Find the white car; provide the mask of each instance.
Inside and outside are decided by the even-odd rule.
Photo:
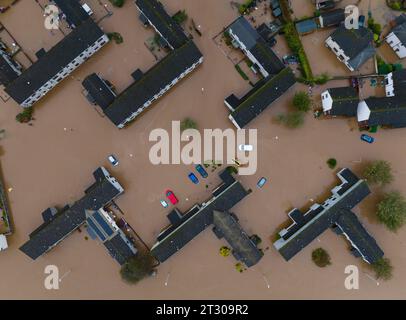
[[[160,202],[163,208],[167,208],[168,207],[168,203],[164,200],[160,200]]]
[[[113,166],[117,166],[119,163],[119,162],[114,155],[110,155],[109,157],[108,155],[108,160]]]
[[[82,7],[86,12],[89,16],[93,15],[93,12],[89,5],[85,3],[85,4],[82,5]]]
[[[7,241],[6,236],[2,235],[0,235],[0,251],[6,250],[8,248],[8,244]]]
[[[253,151],[253,146],[251,145],[240,144],[242,145],[238,145],[240,146],[238,147],[240,151]]]

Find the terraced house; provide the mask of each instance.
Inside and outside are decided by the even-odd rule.
[[[341,183],[332,189],[332,196],[322,204],[314,203],[306,213],[296,208],[289,212],[289,216],[293,223],[288,228],[282,229],[279,233],[279,239],[274,243],[274,247],[278,250],[285,260],[289,261],[291,259],[314,240],[328,229],[332,230],[339,235],[343,235],[351,244],[351,251],[355,257],[359,257],[371,264],[383,257],[384,253],[378,245],[375,240],[366,230],[352,210],[357,205],[371,193],[365,180],[360,180],[350,169],[342,169],[337,175]]]
[[[251,25],[242,15],[228,27],[226,31],[231,37],[233,45],[241,50],[253,64],[253,68],[259,71],[263,78],[246,94],[242,98],[238,98],[233,94],[226,98],[224,102],[231,112],[229,118],[234,125],[239,129],[243,128],[247,125],[277,100],[297,82],[290,67],[285,67],[281,60],[275,54],[267,42]]]
[[[123,128],[129,123],[135,119],[155,102],[161,98],[165,93],[172,89],[175,85],[198,67],[203,61],[203,56],[193,41],[188,38],[181,27],[168,14],[161,3],[155,0],[138,0],[134,2],[140,12],[140,19],[147,26],[152,26],[159,36],[162,44],[172,50],[167,56],[146,72],[144,73],[139,69],[132,74],[134,81],[131,85],[115,98],[109,106],[102,108],[106,116],[119,128]]]
[[[107,35],[101,29],[88,15],[81,6],[71,7],[69,16],[73,16],[73,12],[80,11],[81,20],[75,19],[76,23],[79,23],[67,36],[47,52],[43,49],[37,52],[37,60],[27,69],[22,72],[15,80],[11,82],[5,87],[5,91],[19,104],[23,107],[30,107],[42,98],[70,74],[109,42]]]

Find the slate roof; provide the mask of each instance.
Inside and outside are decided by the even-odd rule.
[[[337,218],[336,223],[340,228],[351,240],[352,244],[356,246],[357,248],[367,260],[371,263],[373,263],[383,257],[384,253],[378,245],[375,240],[367,231],[363,226],[357,217],[352,211],[346,210],[341,213]]]
[[[194,64],[198,62],[202,55],[200,51],[191,40],[179,48],[171,52],[162,60],[151,68],[148,72],[144,74],[142,78],[134,83],[118,96],[110,106],[103,111],[106,115],[115,125],[119,125],[140,108],[155,95],[159,93],[164,88]]]
[[[295,26],[299,34],[306,34],[314,31],[317,30],[318,27],[314,19],[312,18],[313,19],[309,19],[301,21],[296,23]]]
[[[345,10],[341,8],[339,8],[334,10],[321,13],[320,18],[323,22],[323,27],[329,27],[338,25],[345,20]]]
[[[83,9],[81,3],[80,5],[79,0],[53,0],[55,3],[64,14],[69,25],[78,26],[83,22],[87,20],[89,17],[88,13]]]
[[[257,42],[261,37],[259,34],[246,19],[242,16],[239,17],[227,28],[232,30],[233,34],[237,35],[239,39],[246,47],[249,51],[255,46]]]
[[[335,188],[333,196],[321,205],[317,204],[313,205],[305,215],[298,209],[293,210],[289,215],[294,222],[290,227],[286,229],[281,239],[277,240],[274,245],[285,259],[288,261],[320,235],[326,230],[337,224],[341,224],[344,231],[348,231],[347,235],[353,243],[357,246],[359,251],[367,254],[366,259],[380,257],[384,254],[376,244],[372,237],[366,236],[367,232],[359,222],[355,215],[343,216],[348,214],[354,207],[371,193],[366,182],[357,178],[349,169],[344,169],[337,174],[344,182]],[[372,263],[376,260],[369,260],[368,262]],[[375,252],[370,252],[372,247]]]
[[[357,109],[359,102],[359,95],[356,89],[352,87],[340,87],[336,88],[332,88],[328,89],[329,93],[333,100],[333,105],[330,114],[334,116],[349,116],[349,117],[357,115]]]
[[[146,16],[171,46],[175,49],[182,47],[188,40],[188,39],[180,25],[175,22],[168,14],[165,10],[163,6],[159,1],[153,0],[136,0],[135,2],[140,11]]]
[[[372,97],[365,100],[366,103],[371,111],[371,113],[368,122],[368,126],[377,126],[375,125],[386,126],[397,128],[406,127],[406,101],[404,97],[400,96],[393,97]]]
[[[406,96],[406,69],[401,69],[403,70],[399,70],[392,72],[392,77],[393,81],[394,91],[395,96]]]
[[[83,86],[94,100],[95,100],[96,104],[100,106],[103,110],[107,108],[115,99],[115,95],[105,82],[96,74],[94,73],[84,79],[82,83]]]
[[[41,87],[51,79],[91,45],[92,45],[105,34],[94,21],[90,18],[76,28],[38,60],[27,69],[16,79],[7,86],[5,90],[17,103],[21,104]]]
[[[244,97],[239,100],[239,104],[231,114],[230,116],[236,121],[240,128],[243,128],[260,114],[279,98],[290,88],[296,83],[294,75],[290,68],[285,68],[275,76],[271,76],[262,80],[255,85],[253,89],[248,92]]]
[[[134,257],[137,251],[132,246],[132,244],[128,244],[128,240],[121,230],[113,237],[109,240],[105,241],[103,244],[107,249],[110,255],[121,265],[125,264],[130,258]]]
[[[207,202],[205,206],[201,206],[198,210],[192,210],[188,213],[182,216],[181,220],[178,224],[169,226],[158,238],[160,240],[152,247],[151,252],[160,262],[163,262],[180,250],[188,243],[209,226],[213,224],[213,211],[228,211],[244,198],[248,193],[238,181],[233,181],[231,184],[223,186],[222,192]]]
[[[11,59],[11,58],[1,51],[1,46],[0,48],[0,84],[7,85],[11,82],[13,81],[19,76],[14,69],[10,66],[9,62],[13,63]]]
[[[32,233],[30,235],[30,239],[19,249],[34,260],[48,251],[81,225],[86,221],[86,211],[96,211],[108,204],[122,192],[117,189],[105,178],[101,179],[99,175],[95,171],[94,176],[96,181],[91,187],[86,190],[85,195],[71,206],[66,207],[54,216],[52,220],[44,223]]]
[[[398,38],[402,43],[404,45],[406,45],[406,14],[402,13],[396,20],[395,18],[396,25],[392,30],[392,31]]]
[[[350,59],[348,63],[356,70],[369,59],[375,54],[376,50],[373,45],[373,33],[368,28],[362,27],[358,29],[347,29],[342,23],[331,35],[332,38],[340,47]]]
[[[230,213],[222,211],[213,211],[213,222],[215,227],[221,234],[230,245],[232,248],[234,255],[248,267],[250,267],[258,263],[261,258],[262,258],[263,254],[252,241],[246,233],[241,227],[237,221]]]

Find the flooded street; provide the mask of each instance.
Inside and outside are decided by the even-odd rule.
[[[378,284],[370,277],[374,273],[360,260],[351,255],[347,241],[328,230],[288,263],[272,246],[271,237],[288,219],[287,212],[293,207],[309,207],[311,199],[323,195],[337,183],[335,173],[326,164],[327,159],[336,157],[339,167],[349,167],[359,174],[369,160],[382,159],[391,162],[396,179],[386,190],[396,189],[406,195],[406,174],[405,161],[406,129],[381,130],[375,135],[376,142],[370,145],[360,140],[360,132],[344,119],[316,120],[310,112],[301,129],[288,129],[274,122],[275,116],[289,109],[294,92],[308,89],[299,83],[275,104],[249,124],[249,128],[258,129],[258,169],[256,175],[239,177],[246,190],[250,188],[254,191],[233,209],[247,233],[260,235],[265,254],[259,264],[241,274],[236,271],[234,257],[221,257],[218,250],[226,243],[216,238],[209,228],[158,268],[158,275],[133,286],[126,285],[120,278],[118,265],[99,242],[85,239],[86,229],[74,233],[51,251],[36,261],[32,261],[18,249],[42,222],[41,212],[51,206],[61,206],[79,199],[93,180],[92,171],[103,164],[126,190],[116,201],[125,214],[125,218],[148,245],[153,245],[160,230],[169,224],[166,216],[170,210],[162,208],[159,202],[167,188],[172,189],[180,200],[179,209],[183,211],[210,197],[210,191],[220,183],[217,174],[209,172],[208,184],[192,185],[187,176],[193,167],[184,165],[169,165],[153,166],[147,157],[152,144],[148,142],[149,133],[157,127],[170,131],[172,121],[189,117],[196,120],[199,128],[235,128],[227,118],[229,113],[222,100],[232,93],[242,97],[250,88],[249,82],[243,80],[213,39],[239,15],[228,0],[162,0],[170,15],[184,8],[188,14],[187,31],[192,18],[200,27],[202,38],[194,33],[194,41],[204,55],[205,62],[126,129],[118,130],[107,118],[103,118],[85,98],[81,81],[94,71],[114,84],[119,93],[132,83],[131,73],[137,69],[147,70],[157,62],[144,43],[154,32],[143,27],[133,1],[128,0],[123,8],[113,9],[108,1],[102,1],[114,14],[99,22],[104,32],[120,32],[125,42],[120,45],[110,42],[35,106],[33,126],[16,123],[15,116],[22,110],[14,101],[0,102],[0,129],[5,129],[6,135],[1,141],[1,165],[9,198],[15,233],[9,239],[9,250],[0,253],[0,269],[3,275],[0,285],[0,299],[276,299],[377,299],[406,298],[406,227],[395,234],[388,231],[374,219],[375,194],[368,197],[355,211],[367,229],[374,237],[394,266],[394,278]],[[52,36],[43,26],[43,13],[35,0],[21,0],[0,17],[0,22],[9,30],[29,57],[35,59],[35,52],[42,48],[49,48],[64,36],[56,32]],[[320,41],[309,54],[315,75],[328,67],[326,63],[336,61],[331,69],[346,73],[333,54],[324,62],[324,45]],[[44,268],[48,265],[58,265],[62,278],[59,290],[47,291],[44,286]],[[344,288],[345,268],[348,264],[360,267],[360,289],[349,291]],[[316,268],[311,259],[312,250],[321,246],[331,254],[332,265],[324,269]],[[314,99],[319,103],[319,95],[325,88],[349,84],[337,81],[313,88]],[[120,160],[120,165],[113,169],[106,159],[112,153]],[[269,181],[262,190],[255,185],[261,177],[267,177]],[[279,35],[277,50],[286,51],[286,41]],[[294,6],[305,0],[293,0]],[[323,58],[317,58],[319,46]]]

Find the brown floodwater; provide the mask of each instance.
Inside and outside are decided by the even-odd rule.
[[[9,239],[10,249],[0,253],[0,298],[79,299],[197,299],[202,298],[229,299],[317,299],[374,299],[405,298],[406,279],[402,273],[406,266],[406,228],[392,234],[375,221],[374,210],[379,192],[365,200],[356,212],[368,230],[376,239],[395,268],[393,280],[378,283],[371,277],[372,273],[361,261],[350,254],[347,241],[328,230],[289,262],[285,262],[270,242],[271,236],[288,220],[287,211],[293,206],[301,207],[309,205],[311,199],[323,194],[336,183],[335,173],[326,166],[326,159],[336,157],[339,166],[352,168],[359,173],[363,164],[372,159],[385,159],[392,163],[397,178],[386,190],[397,189],[406,195],[405,162],[406,129],[379,131],[373,145],[360,142],[358,130],[351,130],[353,123],[344,119],[315,120],[310,113],[303,128],[292,131],[275,123],[274,116],[288,110],[294,91],[307,88],[298,85],[248,126],[259,130],[258,172],[254,175],[240,178],[244,186],[255,191],[233,209],[248,233],[258,234],[263,240],[265,255],[259,264],[240,274],[235,269],[235,259],[221,257],[218,252],[224,242],[216,238],[210,230],[205,231],[179,252],[159,267],[157,276],[133,286],[122,283],[119,274],[119,267],[99,242],[85,239],[86,233],[76,232],[47,254],[33,262],[18,249],[41,222],[41,212],[50,206],[75,202],[92,181],[92,170],[101,165],[107,166],[125,188],[125,193],[117,201],[127,220],[148,245],[152,245],[159,231],[167,225],[166,211],[159,203],[166,188],[172,188],[180,200],[179,209],[185,210],[210,196],[204,185],[192,186],[186,177],[191,167],[183,165],[153,166],[149,161],[149,132],[156,128],[170,129],[172,121],[190,117],[196,120],[200,128],[232,128],[223,99],[233,92],[241,97],[250,88],[212,39],[239,15],[228,0],[163,0],[170,14],[183,8],[201,29],[203,37],[194,36],[196,43],[205,56],[204,64],[124,131],[118,130],[89,105],[82,93],[81,80],[94,71],[111,81],[120,92],[131,83],[131,72],[138,68],[146,71],[156,60],[143,43],[152,35],[152,31],[144,28],[138,19],[138,11],[131,0],[121,9],[112,9],[108,1],[103,1],[114,14],[100,22],[105,31],[119,31],[124,37],[123,45],[109,44],[36,105],[33,126],[18,124],[14,119],[20,109],[14,101],[0,102],[0,128],[6,129],[6,136],[1,142],[2,150],[1,161],[6,187],[12,188],[9,197],[16,232]],[[43,13],[34,0],[20,0],[13,8],[0,16],[0,20],[31,58],[39,48],[52,46],[63,36],[56,32],[53,36],[43,28]],[[44,288],[44,267],[50,264],[57,265],[63,278],[59,290],[49,291]],[[344,287],[344,268],[348,265],[360,266],[360,290],[347,291]],[[318,269],[311,261],[311,251],[320,246],[328,250],[332,258],[332,265],[325,269]],[[312,92],[317,97],[326,86],[346,85],[345,80],[316,87]],[[113,152],[121,162],[113,170],[105,158]],[[310,49],[312,58],[325,48],[320,39]],[[286,51],[285,39],[278,37],[277,53],[281,55]],[[270,182],[260,191],[254,185],[264,175]],[[220,182],[216,174],[209,174],[210,190]],[[381,1],[372,1],[373,7],[381,7]],[[294,8],[302,8],[296,4],[304,0],[293,0]],[[335,64],[332,70],[346,71]],[[321,67],[329,63],[318,60]]]

